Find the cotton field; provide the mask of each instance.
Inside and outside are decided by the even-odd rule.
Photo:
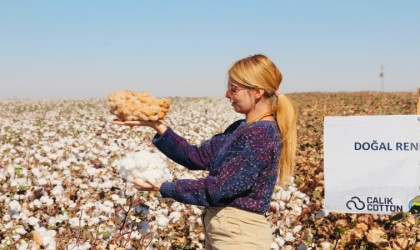
[[[205,176],[204,172],[187,170],[171,161],[155,149],[151,142],[154,132],[149,128],[117,126],[110,122],[115,118],[110,114],[105,100],[1,100],[0,104],[1,110],[0,137],[1,143],[0,156],[0,249],[180,249],[203,249],[204,237],[201,227],[202,208],[162,199],[158,192],[139,192],[125,181],[127,173],[137,166],[128,164],[138,157],[150,157],[151,164],[168,166],[166,179],[197,178]],[[193,144],[198,144],[223,130],[232,122],[242,117],[234,112],[227,101],[221,98],[173,98],[165,123],[173,128]],[[273,234],[273,246],[276,250],[288,242],[293,242],[301,229],[291,225],[310,198],[293,188],[282,192],[278,189],[273,197],[272,208],[274,212],[289,209],[288,215],[273,225],[273,232],[277,230],[278,234]],[[130,170],[121,168],[121,164],[130,165]]]
[[[207,174],[199,171],[189,171],[168,159],[153,147],[151,140],[155,132],[149,128],[117,126],[111,123],[114,117],[109,113],[106,98],[93,100],[0,100],[0,249],[204,249],[204,239],[201,218],[202,208],[184,204],[161,198],[159,192],[139,192],[124,180],[140,174],[134,169],[161,168],[159,176],[147,175],[147,181],[160,181],[157,177],[166,179],[201,178]],[[268,216],[272,226],[272,249],[325,249],[403,249],[420,245],[420,219],[412,216],[359,215],[331,213],[322,209],[323,197],[323,116],[331,115],[415,114],[417,96],[410,93],[362,93],[307,93],[291,95],[299,107],[297,164],[294,184],[287,190],[275,189]],[[171,106],[164,122],[182,135],[191,143],[197,145],[214,134],[222,132],[230,123],[242,117],[234,112],[225,98],[170,98]],[[143,162],[135,161],[139,157],[149,159]]]

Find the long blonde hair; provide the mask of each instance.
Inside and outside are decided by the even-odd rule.
[[[233,79],[239,83],[252,88],[261,88],[265,90],[264,97],[272,99],[272,111],[280,131],[282,145],[280,155],[280,161],[278,167],[278,182],[281,186],[285,187],[289,184],[290,178],[294,173],[296,148],[297,144],[297,109],[291,100],[283,94],[277,92],[282,80],[282,74],[273,62],[265,55],[257,54],[240,60],[233,64],[227,74]]]

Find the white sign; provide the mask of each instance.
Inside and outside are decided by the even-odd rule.
[[[363,213],[390,214],[394,212],[407,211],[419,202],[420,198],[420,115],[394,115],[390,116],[371,116],[325,117],[324,124],[324,166],[325,188],[325,209],[329,211],[352,213]]]

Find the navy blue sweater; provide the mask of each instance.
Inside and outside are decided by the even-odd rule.
[[[183,203],[208,207],[213,206],[232,206],[258,212],[267,212],[278,174],[278,166],[281,148],[281,142],[279,130],[275,121],[258,121],[248,126],[244,120],[238,120],[229,126],[223,133],[215,135],[211,139],[206,141],[199,147],[191,145],[183,138],[177,134],[169,127],[162,135],[157,135],[152,139],[155,146],[169,158],[191,170],[206,170],[210,172],[206,178],[197,180],[185,179],[163,183],[160,189],[163,198],[171,198]]]

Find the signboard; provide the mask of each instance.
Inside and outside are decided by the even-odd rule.
[[[391,116],[359,116],[337,117],[325,117],[324,124],[324,165],[325,187],[325,209],[334,212],[361,213],[390,214],[394,212],[408,211],[417,213],[420,200],[420,115],[395,115]]]

